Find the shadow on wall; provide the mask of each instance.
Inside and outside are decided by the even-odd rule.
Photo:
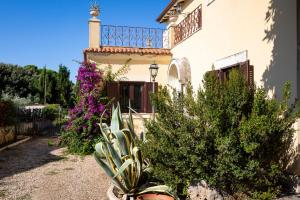
[[[272,91],[275,97],[280,99],[282,96],[282,90],[284,85],[287,81],[291,81],[292,91],[292,104],[298,95],[297,89],[299,92],[298,79],[299,75],[297,63],[297,55],[298,57],[297,48],[297,0],[288,0],[284,1],[280,0],[269,0],[269,4],[265,19],[266,24],[271,24],[265,31],[265,36],[262,41],[273,44],[272,53],[272,58],[262,76],[263,85],[267,91]],[[288,168],[290,172],[292,172],[299,176],[300,176],[300,143],[297,149],[294,153],[293,162]]]
[[[292,181],[289,183],[287,183],[290,190],[291,189],[293,190],[289,192],[300,194],[300,156],[299,152],[300,148],[300,145],[298,145],[297,150],[296,150],[293,158],[293,162],[291,162],[287,169],[289,170],[287,171],[294,175],[291,178]]]
[[[295,152],[293,159],[294,161],[295,162],[291,163],[292,164],[288,166],[288,170],[291,172],[293,172],[300,176],[300,154]],[[297,148],[297,149],[299,153],[300,147],[300,143]]]
[[[271,24],[265,31],[265,36],[262,41],[273,44],[272,54],[272,58],[269,65],[264,72],[262,78],[263,83],[267,91],[271,91],[275,98],[281,98],[281,94],[283,86],[285,82],[290,81],[292,85],[292,100],[296,97],[297,91],[296,86],[297,82],[296,77],[297,71],[297,41],[296,37],[297,29],[296,22],[297,24],[297,20],[296,8],[297,0],[290,0],[286,1],[278,0],[270,0],[268,10],[265,18],[266,24]]]

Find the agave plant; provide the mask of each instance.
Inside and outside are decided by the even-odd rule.
[[[112,117],[110,127],[106,123],[102,123],[102,116],[100,120],[100,129],[105,140],[97,144],[96,143],[94,156],[97,162],[111,179],[113,184],[123,193],[129,196],[134,197],[151,192],[163,193],[171,195],[171,191],[168,186],[162,185],[148,187],[149,184],[142,183],[142,178],[145,174],[147,166],[145,166],[141,150],[138,146],[139,136],[135,133],[131,109],[129,111],[129,118],[124,124],[119,104],[117,107],[112,109]]]

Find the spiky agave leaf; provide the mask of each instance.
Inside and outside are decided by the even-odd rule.
[[[179,200],[176,196],[177,195],[173,194],[172,190],[169,186],[163,185],[152,186],[148,186],[148,184],[146,184],[142,186],[139,189],[139,190],[136,195],[138,196],[143,194],[150,193],[159,193],[166,194],[173,197],[174,199],[178,199]]]
[[[113,132],[119,130],[120,130],[120,123],[118,113],[118,109],[113,109],[112,111],[112,115],[110,127],[111,132]]]
[[[106,142],[109,142],[109,138],[108,138],[110,134],[110,130],[107,124],[105,123],[103,123],[104,112],[105,113],[106,113],[106,109],[102,114],[100,118],[100,123],[98,124],[100,128],[100,130]]]
[[[144,134],[143,137],[145,137],[145,127],[144,129],[146,121],[142,116],[141,114],[137,112],[133,109],[130,107],[129,106],[129,110],[136,114],[143,122],[143,127],[142,125],[143,129],[142,133]],[[143,138],[139,137],[138,136],[136,133],[137,132],[133,132],[135,135],[136,138],[137,136],[140,140],[144,142]],[[133,125],[133,122],[132,123]]]
[[[103,147],[102,148],[103,143],[101,142],[102,143],[98,143],[95,145],[95,149],[97,153],[98,153],[101,158],[106,158],[106,156],[104,152]]]
[[[132,156],[135,162],[134,163],[134,169],[135,171],[133,172],[134,176],[133,179],[134,181],[134,185],[137,185],[139,181],[142,174],[142,162],[143,164],[142,155],[140,149],[138,147],[134,147],[132,150]]]
[[[127,137],[129,136],[127,135],[121,130],[120,132],[120,130],[112,133],[116,138],[118,140],[116,140],[122,156],[128,155],[129,154],[129,150],[131,141],[131,138]]]
[[[108,143],[105,144],[107,145],[109,152],[109,158],[112,159],[113,163],[116,165],[116,169],[122,168],[121,167],[123,163],[122,159],[115,148],[114,148],[112,144]],[[130,188],[130,182],[131,182],[129,178],[128,180],[128,175],[125,171],[124,173],[121,173],[120,175],[122,178],[127,187]]]
[[[128,188],[121,183],[122,182],[118,180],[114,173],[111,169],[109,165],[101,159],[97,152],[95,152],[94,155],[94,157],[97,162],[109,177],[111,177],[112,180],[115,186],[119,188],[121,190],[125,192],[125,191],[129,191]]]
[[[130,108],[131,108],[131,103],[129,100],[129,107],[128,107],[129,109],[128,120],[126,120],[127,126],[130,131],[130,133],[135,133],[133,121],[132,112]],[[132,134],[132,136],[135,140],[136,138],[136,134]]]
[[[132,165],[134,161],[131,159],[127,159],[119,169],[118,167],[118,170],[114,177],[115,178],[120,175],[124,173],[126,169],[127,170],[130,166],[131,165]],[[132,187],[132,182],[131,185]]]
[[[138,185],[143,174],[143,165],[144,161],[140,149],[136,146],[138,138],[134,131],[134,128],[132,116],[132,112],[136,112],[133,109],[129,108],[130,110],[129,118],[127,121],[127,127],[129,128],[124,128],[120,109],[120,105],[118,103],[117,108],[113,108],[111,125],[109,126],[102,122],[102,116],[99,123],[101,131],[104,135],[105,141],[98,143],[95,147],[95,158],[99,164],[104,170],[112,179],[113,184],[125,193],[140,194],[148,193],[152,192],[163,193],[167,194],[172,195],[170,188],[166,186],[153,186],[146,185],[142,186],[142,187]]]
[[[111,169],[115,174],[117,170],[116,164],[115,164],[113,159],[111,155],[110,157],[110,153],[107,146],[107,143],[101,142],[100,141],[98,148],[99,146],[98,150],[100,150],[100,152],[96,152],[101,155],[102,153],[105,157],[106,162],[109,164],[109,165]]]
[[[122,113],[121,112],[119,102],[117,106],[117,107],[112,109],[112,115],[111,124],[110,126],[111,132],[116,132],[114,131],[120,130],[124,128],[122,116]]]
[[[117,106],[116,110],[117,108],[118,117],[120,125],[119,129],[123,129],[124,127],[123,123],[124,123],[122,116],[121,109],[121,107],[118,101]]]

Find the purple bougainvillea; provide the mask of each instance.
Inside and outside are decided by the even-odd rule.
[[[96,64],[92,63],[82,63],[78,71],[77,80],[79,84],[79,89],[78,94],[79,98],[77,103],[75,107],[69,111],[69,116],[70,118],[66,127],[66,131],[72,131],[77,133],[83,137],[88,137],[92,135],[97,133],[97,124],[102,114],[105,110],[105,106],[102,101],[101,95],[103,90],[103,72],[96,68]]]

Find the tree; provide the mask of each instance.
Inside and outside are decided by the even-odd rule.
[[[34,65],[27,65],[23,67],[16,65],[0,63],[0,94],[5,94],[13,97],[17,97],[31,99],[31,103],[43,103],[45,102],[51,104],[61,104],[65,107],[72,105],[72,88],[73,84],[69,79],[70,74],[68,70],[65,66],[59,65],[59,72],[44,68],[45,69],[40,69]]]
[[[72,95],[70,95],[72,92],[73,83],[71,82],[69,78],[70,76],[70,72],[67,68],[66,66],[60,65],[59,64],[58,79],[58,84],[59,100],[60,105],[61,105],[64,107],[69,107],[72,103]]]
[[[24,68],[20,66],[8,64],[0,63],[0,78],[1,76],[0,85],[1,85],[0,92],[10,94],[10,95],[22,97],[35,96],[37,92],[34,83],[38,75],[38,71],[36,66],[32,65],[26,66]]]
[[[39,103],[59,103],[59,94],[57,80],[57,72],[50,70],[45,67],[44,69],[39,69],[39,79],[37,87],[40,99],[41,99],[41,102]]]

